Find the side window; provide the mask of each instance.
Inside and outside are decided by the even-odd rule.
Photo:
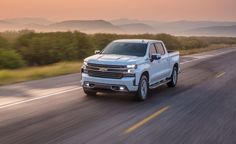
[[[154,44],[151,44],[150,47],[149,52],[149,56],[150,58],[152,54],[157,54],[156,48],[155,48]]]
[[[165,51],[163,45],[160,43],[155,43],[156,49],[157,49],[157,53],[163,55],[165,54]]]

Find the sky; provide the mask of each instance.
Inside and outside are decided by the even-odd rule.
[[[168,21],[183,20],[205,20],[228,21],[236,21],[236,0],[0,0],[0,19],[20,17],[41,17],[53,20],[84,19],[82,20],[95,19],[102,19],[109,20],[123,18],[146,20]]]

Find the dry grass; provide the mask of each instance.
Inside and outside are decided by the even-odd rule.
[[[213,44],[215,45],[211,45],[207,47],[203,48],[197,48],[184,50],[180,50],[180,55],[187,55],[199,53],[213,50],[225,48],[228,48],[234,45],[224,44]]]
[[[9,84],[26,81],[39,79],[51,77],[56,76],[63,75],[67,74],[80,72],[81,62],[62,62],[55,64],[46,66],[38,67],[25,68],[16,70],[0,70],[0,85],[4,85]]]

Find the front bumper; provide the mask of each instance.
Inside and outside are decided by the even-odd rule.
[[[83,87],[92,89],[97,90],[110,90],[114,91],[129,92],[134,92],[138,90],[138,86],[135,85],[135,77],[126,77],[119,79],[112,79],[106,78],[92,77],[87,74],[83,73],[82,72],[82,77],[81,84]]]

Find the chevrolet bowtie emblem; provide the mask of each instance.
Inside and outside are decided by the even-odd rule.
[[[101,68],[98,70],[104,72],[108,70],[107,68]]]

